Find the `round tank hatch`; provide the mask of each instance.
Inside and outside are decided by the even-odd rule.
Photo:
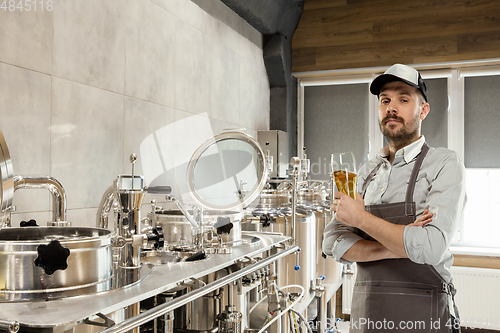
[[[187,180],[190,193],[195,201],[206,208],[214,210],[239,210],[245,208],[258,196],[266,182],[268,172],[266,166],[264,153],[258,142],[248,135],[241,132],[232,131],[219,134],[208,140],[195,151],[188,165],[187,172]]]

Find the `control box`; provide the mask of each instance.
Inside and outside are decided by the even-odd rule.
[[[270,130],[266,131],[258,131],[257,140],[266,156],[268,151],[273,158],[273,164],[270,178],[288,178],[287,171],[289,164],[289,136],[287,132],[276,130]]]

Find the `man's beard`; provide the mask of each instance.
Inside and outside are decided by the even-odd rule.
[[[412,122],[406,123],[404,119],[395,115],[388,115],[379,122],[379,126],[382,133],[389,143],[395,143],[399,145],[403,143],[409,143],[416,137],[419,130],[419,115],[418,112]],[[396,132],[390,131],[386,125],[385,127],[386,122],[390,119],[395,119],[399,121],[403,126]]]

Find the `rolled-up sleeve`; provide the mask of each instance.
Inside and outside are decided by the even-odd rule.
[[[354,233],[354,228],[345,225],[333,219],[326,227],[323,236],[323,242],[322,246],[323,252],[327,255],[331,256],[337,261],[341,263],[351,263],[348,261],[341,258],[347,250],[358,241],[362,239],[361,237]]]
[[[456,155],[449,155],[443,162],[443,166],[436,175],[430,175],[434,178],[429,180],[429,191],[425,203],[425,207],[434,214],[432,218],[432,222],[423,227],[407,226],[404,231],[404,246],[409,259],[416,263],[424,264],[435,265],[441,262],[448,250],[451,241],[457,230],[464,207],[465,203],[465,168]]]

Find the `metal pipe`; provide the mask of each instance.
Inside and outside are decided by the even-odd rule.
[[[5,331],[11,333],[16,333],[18,332],[20,328],[20,324],[16,321],[12,321],[0,320],[0,331]]]
[[[326,298],[326,291],[323,291],[320,295],[316,297],[317,303],[317,310],[318,314],[317,316],[318,328],[318,332],[326,332],[328,328],[329,325],[327,313],[328,301]]]
[[[104,193],[99,206],[96,217],[96,227],[103,228],[107,229],[109,224],[109,215],[115,198],[114,191],[116,185],[111,185]]]
[[[293,180],[292,199],[291,197],[292,202],[291,223],[291,228],[292,244],[296,244],[296,191],[295,176],[294,176]]]
[[[184,205],[173,196],[171,195],[166,195],[166,200],[171,201],[175,203],[179,209],[190,223],[191,224],[193,229],[195,230],[199,228],[199,224],[195,221],[190,213],[185,209]]]
[[[114,326],[99,332],[102,333],[120,333],[129,331],[134,328],[146,323],[179,307],[184,305],[206,294],[245,276],[249,273],[266,266],[279,259],[293,253],[299,249],[296,245],[267,258],[224,277],[193,291],[179,297],[171,301],[155,307],[144,312],[137,316],[128,319]]]
[[[336,184],[335,185],[334,171],[334,167],[332,161],[330,163],[329,171],[330,181],[330,205],[333,203],[335,190]]]
[[[49,176],[39,175],[41,176],[27,176],[16,175],[14,178],[14,191],[21,189],[29,189],[38,188],[47,189],[51,193],[52,197],[52,206],[53,222],[66,222],[66,195],[63,186],[56,179]]]
[[[296,229],[296,199],[297,185],[298,169],[300,165],[300,159],[297,157],[292,157],[291,161],[290,161],[292,168],[292,187],[291,192],[292,190],[292,196],[291,200],[292,200],[291,226],[292,240],[292,244],[295,244],[296,240],[296,233],[295,235]]]

